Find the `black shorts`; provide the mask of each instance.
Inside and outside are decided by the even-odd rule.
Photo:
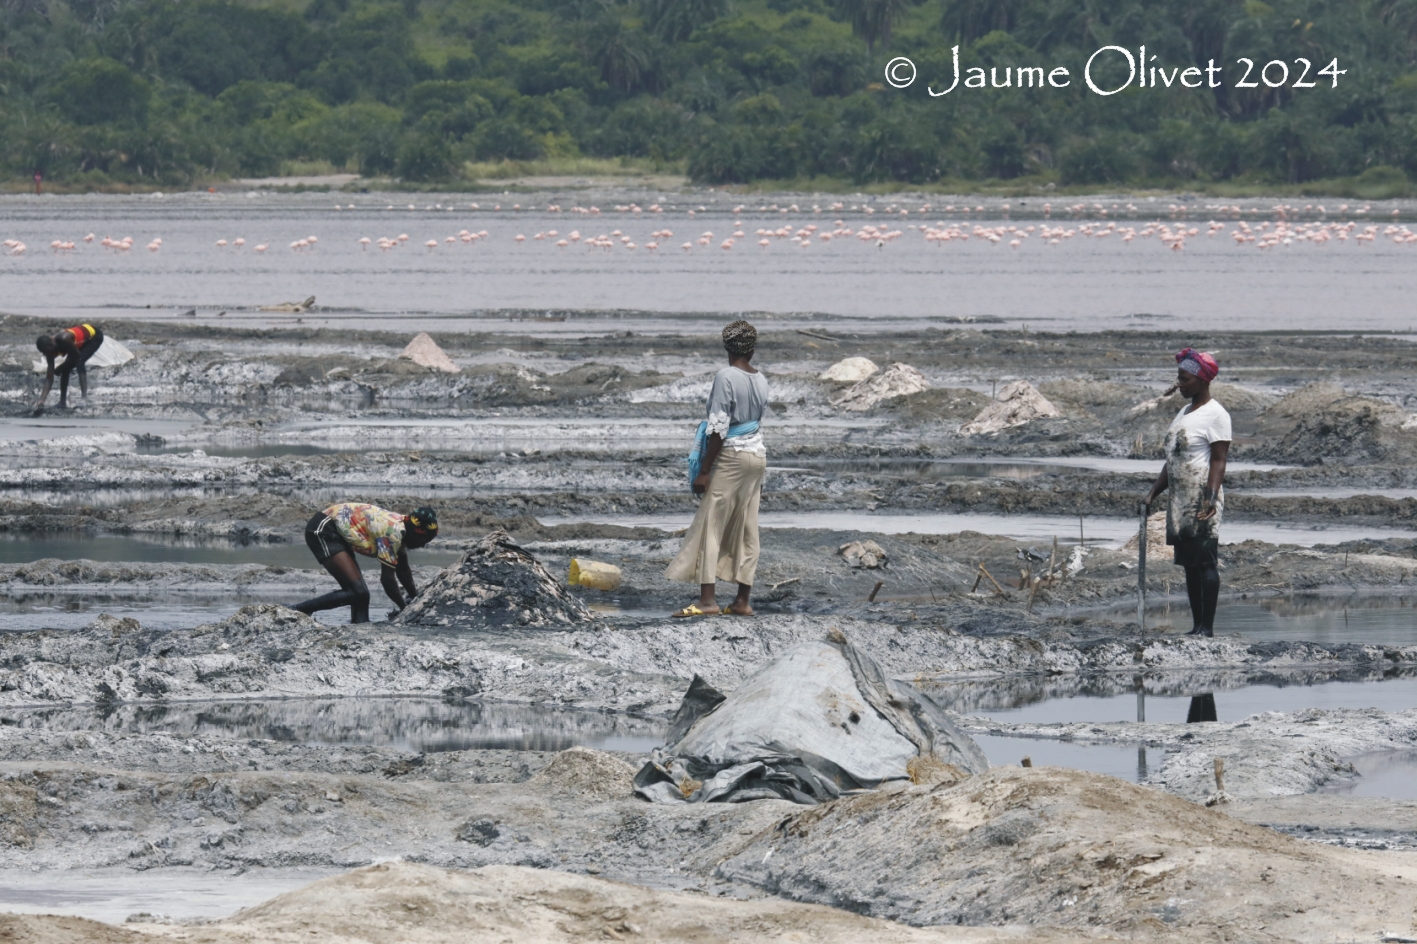
[[[1218,565],[1218,537],[1197,537],[1176,540],[1173,545],[1175,564],[1183,567],[1212,566]]]
[[[305,541],[315,556],[318,563],[322,564],[341,552],[353,554],[353,549],[339,531],[334,518],[327,516],[323,511],[314,515],[307,524],[305,531]]]
[[[67,356],[62,364],[57,368],[60,373],[67,373],[75,369],[86,371],[86,364],[97,352],[104,342],[104,336],[102,330],[96,328],[93,335],[82,345],[78,349],[74,355]]]

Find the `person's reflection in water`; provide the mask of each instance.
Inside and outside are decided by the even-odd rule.
[[[1188,712],[1187,723],[1206,722],[1218,722],[1217,709],[1213,693],[1206,693],[1192,696]]]

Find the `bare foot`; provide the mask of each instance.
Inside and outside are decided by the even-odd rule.
[[[745,603],[741,603],[735,602],[723,608],[722,612],[726,615],[735,615],[747,617],[754,616],[755,612],[749,604]]]

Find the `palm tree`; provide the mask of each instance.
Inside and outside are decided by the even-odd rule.
[[[589,47],[591,63],[599,67],[602,79],[610,86],[622,91],[631,91],[638,87],[649,67],[650,58],[642,43],[641,36],[630,29],[618,18],[606,18],[598,23],[591,31],[589,38]]]
[[[866,41],[869,54],[874,55],[874,49],[878,42],[885,47],[889,45],[894,25],[904,18],[910,7],[910,0],[838,0],[838,7],[850,22],[854,33]]]
[[[640,8],[646,24],[657,36],[670,43],[684,41],[698,28],[706,25],[730,13],[730,0],[643,0]]]
[[[995,30],[1011,31],[1018,25],[1025,0],[946,0],[941,21],[942,28],[948,38],[967,44]]]

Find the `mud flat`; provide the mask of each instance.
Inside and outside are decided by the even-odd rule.
[[[766,519],[755,619],[666,620],[687,595],[662,577],[692,507],[680,459],[720,355],[710,336],[433,334],[461,371],[443,374],[397,358],[406,335],[306,328],[224,330],[198,323],[105,323],[138,357],[120,369],[93,372],[91,397],[70,413],[18,418],[35,382],[29,349],[39,321],[0,319],[0,396],[13,419],[0,424],[0,587],[9,606],[0,640],[0,875],[52,876],[56,895],[77,868],[118,878],[161,869],[179,896],[185,874],[357,869],[211,924],[85,924],[82,901],[64,918],[5,917],[11,936],[45,940],[499,939],[513,933],[555,939],[742,940],[780,931],[823,940],[1067,940],[1104,934],[1203,940],[1413,936],[1417,800],[1359,794],[1377,757],[1402,767],[1417,749],[1417,714],[1404,705],[1296,706],[1288,696],[1307,685],[1388,686],[1417,674],[1417,631],[1400,620],[1417,575],[1417,427],[1409,341],[1388,336],[1227,334],[1184,340],[1220,352],[1236,434],[1226,514],[1235,540],[1222,551],[1226,606],[1262,607],[1279,623],[1314,600],[1388,600],[1396,618],[1261,634],[1239,619],[1209,640],[1183,636],[1185,617],[1135,622],[1136,554],[1123,529],[1155,471],[1162,433],[1180,402],[1160,400],[1178,339],[1158,333],[1055,335],[950,327],[879,334],[763,329],[763,366],[774,382]],[[725,692],[788,648],[836,628],[892,675],[918,684],[987,744],[997,768],[959,783],[904,783],[808,809],[780,801],[660,807],[631,798],[629,782],[696,675]],[[329,586],[300,541],[311,510],[345,499],[438,506],[443,534],[415,563],[420,585],[432,585],[493,529],[503,529],[560,584],[573,556],[616,563],[624,582],[614,593],[560,587],[555,607],[524,601],[494,626],[448,593],[409,616],[353,627],[280,607]],[[985,707],[1088,695],[1178,697],[1286,684],[1286,709],[1208,723],[1006,720]],[[836,405],[846,386],[818,376],[848,355],[914,365],[931,387],[854,411]],[[990,434],[961,434],[998,387],[1027,378],[1060,414]],[[1012,766],[1041,745],[1144,752],[1134,785],[1080,769]],[[1151,604],[1185,613],[1181,573],[1153,551],[1147,586]],[[873,540],[880,566],[853,566],[842,546]],[[985,523],[974,529],[929,526],[949,514]]]

